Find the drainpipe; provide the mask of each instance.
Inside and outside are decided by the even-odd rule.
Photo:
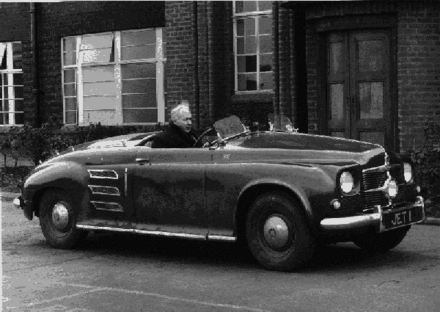
[[[34,122],[35,127],[41,127],[41,121],[39,101],[38,76],[38,64],[37,49],[36,26],[36,5],[33,1],[30,4],[30,20],[31,36],[32,58],[33,69],[32,74],[33,72],[32,79],[32,94],[34,102],[35,111]]]
[[[273,2],[273,6],[274,40],[274,56],[275,54],[274,61],[274,114],[278,115],[282,112],[280,112],[280,77],[279,54],[279,6],[277,2]]]
[[[198,130],[201,127],[200,122],[200,91],[199,74],[198,70],[199,64],[198,56],[199,58],[198,47],[198,20],[197,22],[198,14],[198,8],[197,1],[193,1],[193,36],[194,66],[194,98],[196,113],[196,122]]]

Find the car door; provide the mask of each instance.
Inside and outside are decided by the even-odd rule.
[[[145,230],[189,234],[205,237],[207,233],[207,216],[205,194],[205,177],[206,167],[211,159],[208,149],[152,149],[148,147],[141,147],[136,158],[136,166],[133,172],[133,199],[138,223],[137,228]]]

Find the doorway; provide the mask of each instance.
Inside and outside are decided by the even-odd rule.
[[[326,113],[327,135],[365,141],[382,145],[387,148],[394,149],[393,138],[391,74],[391,31],[384,29],[370,29],[366,30],[335,31],[326,34]]]

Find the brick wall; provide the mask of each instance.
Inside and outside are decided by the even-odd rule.
[[[440,124],[440,6],[436,3],[421,3],[407,4],[403,3],[399,6],[398,23],[398,42],[397,57],[399,112],[400,149],[403,151],[413,147],[421,147],[425,141],[423,128],[426,122],[434,121]]]
[[[193,53],[193,41],[194,41],[192,28],[193,18],[193,3],[188,1],[165,1],[166,29],[167,55],[166,75],[167,79],[167,104],[168,112],[182,100],[187,100],[191,103],[191,107],[193,114],[195,113],[193,87],[194,64]]]

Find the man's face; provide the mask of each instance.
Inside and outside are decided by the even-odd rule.
[[[192,116],[190,112],[185,111],[181,111],[179,115],[178,114],[178,119],[174,121],[174,124],[182,129],[183,131],[188,132],[191,130],[192,121],[191,120]]]

